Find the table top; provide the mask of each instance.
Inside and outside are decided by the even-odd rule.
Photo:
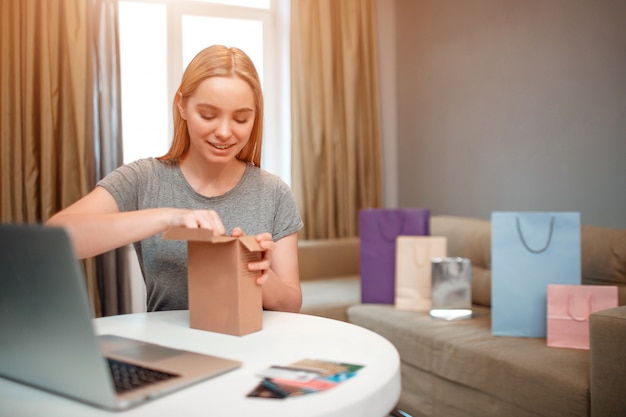
[[[189,328],[189,311],[170,311],[113,316],[93,320],[97,334],[114,334],[193,351],[234,359],[244,363],[240,368],[123,412],[111,412],[0,378],[0,416],[50,416],[79,417],[121,415],[125,417],[146,416],[152,417],[177,415],[194,416],[262,416],[337,417],[341,416],[382,417],[394,408],[400,396],[400,365],[398,353],[394,346],[381,336],[364,328],[344,322],[302,314],[264,311],[263,316],[263,330],[243,336],[232,336]],[[356,376],[327,391],[283,399],[251,398],[246,396],[261,380],[257,373],[272,365],[287,365],[302,359],[316,359],[364,365]]]

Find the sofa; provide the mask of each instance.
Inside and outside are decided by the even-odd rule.
[[[626,416],[626,230],[581,226],[582,284],[619,286],[619,307],[594,313],[590,318],[590,350],[567,349],[548,347],[545,339],[491,336],[490,310],[491,292],[491,242],[490,221],[451,216],[431,216],[431,235],[447,236],[448,255],[469,258],[472,263],[472,287],[473,319],[450,321],[433,319],[426,313],[398,310],[392,305],[383,305],[351,303],[345,298],[347,321],[379,333],[393,343],[399,352],[401,360],[402,392],[398,407],[415,417],[422,416],[454,417],[459,416],[501,417],[574,416],[609,417]]]

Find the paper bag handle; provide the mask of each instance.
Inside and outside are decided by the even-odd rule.
[[[516,221],[517,231],[521,241],[523,245],[528,251],[532,253],[537,254],[544,252],[549,246],[552,238],[554,226],[555,217],[551,215],[550,228],[547,241],[544,247],[539,249],[534,249],[530,247],[526,241],[522,232],[519,217],[516,217]]]
[[[415,257],[415,261],[418,267],[422,267],[426,266],[429,262],[431,258],[430,255],[430,245],[424,245],[421,247],[425,247],[425,251],[420,251],[419,248],[420,245],[416,242],[413,248],[412,247]],[[421,254],[422,256],[419,255]]]
[[[588,310],[586,315],[582,317],[577,317],[571,310],[572,302],[571,304],[572,295],[572,291],[568,291],[568,297],[567,304],[568,314],[574,321],[581,322],[587,321],[590,314],[591,314],[592,308],[592,300],[593,294],[589,294],[588,301]]]

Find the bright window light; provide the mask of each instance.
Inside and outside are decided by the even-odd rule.
[[[259,74],[261,80],[263,80],[263,26],[261,21],[255,20],[234,19],[188,15],[184,15],[182,19],[183,41],[183,68],[187,65],[199,51],[213,44],[219,44],[231,47],[236,47],[244,51],[252,60]]]
[[[251,8],[266,9],[270,9],[270,0],[197,0],[201,2],[213,3],[217,3],[231,5],[242,6]]]
[[[122,125],[124,163],[150,156],[160,156],[166,153],[170,144],[168,125],[169,109],[167,89],[166,38],[166,7],[160,4],[119,2],[119,25],[120,37]],[[137,22],[141,22],[141,30],[137,30]]]

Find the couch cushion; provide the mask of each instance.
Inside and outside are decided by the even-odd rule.
[[[315,280],[358,275],[360,264],[360,242],[358,237],[350,238],[327,239],[307,240],[299,240],[298,245],[299,274],[301,281]]]
[[[348,307],[348,320],[378,333],[390,340],[398,350],[403,363],[465,387],[485,393],[505,403],[538,415],[587,415],[589,407],[589,351],[546,347],[546,339],[505,337],[492,337],[491,332],[490,309],[479,307],[474,308],[475,319],[448,322],[432,319],[428,314],[398,310],[390,306],[366,304]]]
[[[431,236],[446,236],[448,240],[448,255],[469,258],[472,263],[472,300],[474,304],[491,307],[491,221],[464,217],[439,215],[431,217],[430,222]],[[626,230],[605,228],[592,226],[581,226],[581,259],[582,283],[589,285],[617,285],[619,290],[619,305],[626,305]]]
[[[432,236],[446,236],[448,243],[448,256],[470,258],[472,265],[472,302],[478,305],[491,306],[491,225],[490,221],[471,218],[451,216],[431,216],[430,223],[430,232]]]
[[[614,285],[618,286],[619,294],[619,305],[626,305],[626,230],[605,228],[588,226],[581,226],[581,244],[582,280],[583,284],[592,285]]]

